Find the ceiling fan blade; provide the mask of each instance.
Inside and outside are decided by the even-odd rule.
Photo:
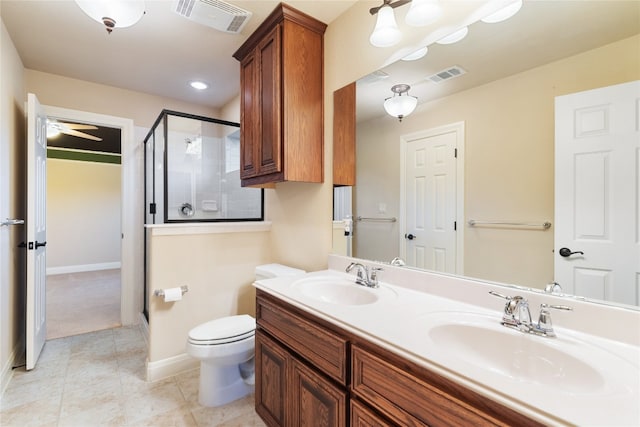
[[[64,130],[60,132],[69,135],[87,139],[97,141],[102,141],[102,138],[97,137],[86,133],[77,131],[71,129],[67,130]]]
[[[70,129],[74,129],[76,130],[81,129],[85,130],[94,129],[94,130],[99,128],[96,127],[98,126],[73,123],[68,123],[62,122],[61,124],[67,128]]]

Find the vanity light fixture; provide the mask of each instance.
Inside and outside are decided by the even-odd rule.
[[[145,5],[144,0],[74,0],[82,11],[94,20],[105,25],[107,33],[111,34],[114,28],[122,28],[132,26],[141,19],[145,12]]]
[[[436,43],[444,45],[451,44],[461,41],[468,33],[468,27],[464,27],[436,41]]]
[[[425,26],[439,19],[442,14],[442,10],[437,0],[412,0],[411,5],[406,15],[405,20],[406,23],[411,26],[420,27]]]
[[[205,82],[199,81],[191,81],[189,84],[191,87],[197,90],[204,90],[208,88],[209,86]]]
[[[501,22],[510,18],[516,14],[521,8],[523,4],[523,0],[517,0],[501,9],[481,19],[484,23],[496,23]]]
[[[408,94],[410,87],[408,84],[397,84],[391,87],[391,91],[395,94],[393,96],[386,99],[385,100],[383,105],[386,112],[390,115],[398,118],[400,122],[405,117],[412,113],[416,109],[418,98]]]
[[[402,36],[401,32],[396,24],[394,9],[411,2],[411,6],[406,15],[405,20],[408,25],[415,26],[425,26],[435,21],[440,17],[442,12],[437,0],[383,0],[383,5],[369,9],[370,15],[377,15],[376,24],[369,40],[372,45],[378,47],[388,47],[393,46],[399,42]]]

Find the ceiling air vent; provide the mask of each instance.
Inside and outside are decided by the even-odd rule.
[[[435,83],[440,83],[447,80],[460,76],[466,73],[466,70],[458,66],[453,66],[427,77],[427,79]]]
[[[234,33],[239,33],[252,15],[252,12],[247,11],[225,2],[218,0],[175,0],[173,4],[173,10],[180,15],[189,19],[223,32]]]
[[[385,71],[378,70],[359,79],[357,82],[358,85],[365,85],[374,84],[384,80],[390,76]]]

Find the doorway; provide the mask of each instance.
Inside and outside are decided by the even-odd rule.
[[[120,209],[118,213],[120,220],[120,270],[119,274],[120,288],[120,325],[127,325],[135,324],[139,322],[142,309],[142,287],[134,284],[142,285],[142,230],[140,226],[142,215],[141,193],[142,171],[141,153],[136,149],[134,124],[131,119],[117,117],[50,106],[43,106],[47,117],[78,123],[88,123],[120,129],[121,135],[120,196]]]
[[[400,195],[400,252],[407,265],[441,272],[463,274],[463,254],[464,186],[464,122],[452,124],[401,136]]]

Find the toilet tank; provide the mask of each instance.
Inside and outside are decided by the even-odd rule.
[[[304,274],[306,271],[299,269],[275,263],[270,264],[260,265],[255,268],[255,280],[259,280],[277,277],[292,276]]]

